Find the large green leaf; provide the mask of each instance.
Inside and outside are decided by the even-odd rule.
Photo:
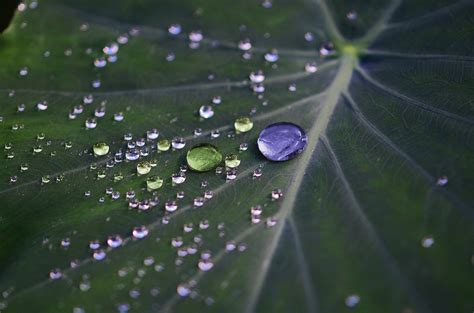
[[[280,0],[262,2],[251,0],[134,0],[47,0],[24,5],[0,40],[0,137],[5,149],[0,169],[0,248],[2,312],[259,312],[473,312],[473,218],[474,154],[472,133],[474,121],[474,2],[435,0],[308,1]],[[296,159],[282,163],[266,162],[256,147],[256,137],[266,125],[279,121],[295,122],[308,131],[308,149]],[[185,162],[185,151],[199,142],[211,142],[225,154],[236,153],[242,160],[236,180],[226,181],[226,174],[186,172],[186,182],[173,187],[171,177]],[[135,141],[156,127],[162,138],[185,137],[187,146],[180,151],[156,152],[154,139],[145,143],[151,152],[140,160],[158,160],[149,175],[136,176],[137,161],[113,162],[114,154],[128,149],[123,134],[132,133]],[[155,196],[145,188],[146,176],[157,175],[166,179],[158,193],[159,204],[145,211],[127,208],[126,192],[133,190],[140,201]],[[128,32],[129,43],[120,45],[117,62],[96,69],[93,64],[104,46]],[[248,73],[260,69],[266,74],[264,94],[256,95],[248,83]],[[201,105],[209,104],[214,95],[223,97],[212,118],[203,121],[196,113]],[[232,124],[238,116],[251,116],[255,126],[251,132],[236,135]],[[106,113],[95,129],[86,129],[85,122],[106,101]],[[252,58],[244,61],[236,43],[245,38],[252,39]],[[201,29],[205,38],[198,49],[190,49],[187,32]],[[69,112],[91,93],[93,100],[76,119],[68,119]],[[93,157],[92,145],[106,141],[112,149],[107,156]],[[97,262],[88,243],[97,239],[108,256]],[[212,270],[200,271],[198,264],[204,251],[211,251]],[[166,214],[165,203],[183,190],[176,212]],[[150,233],[143,240],[133,239],[132,228],[145,224]],[[124,239],[121,248],[107,248],[107,236],[117,234]],[[195,198],[212,189],[214,196],[197,209],[193,204]],[[251,223],[250,207],[262,205],[261,223]],[[264,54],[275,47],[281,58],[274,64],[264,61]],[[335,46],[334,54],[322,57],[318,49],[331,41]],[[183,35],[170,36],[166,29],[173,23],[181,23]],[[319,68],[316,73],[305,72],[305,64],[316,61]],[[271,192],[281,188],[284,197],[272,201]],[[60,269],[61,279],[49,279],[51,270]],[[252,174],[260,166],[264,175],[255,179]],[[37,104],[47,101],[48,110],[37,110]],[[119,112],[125,113],[123,122],[112,119]],[[220,130],[220,137],[211,139],[211,130]],[[176,54],[174,62],[165,60],[169,52]],[[304,40],[307,32],[313,33],[314,41]],[[101,80],[100,88],[90,87],[94,80]],[[202,136],[193,135],[195,128],[203,128]],[[248,143],[247,151],[238,151],[242,143]],[[116,200],[109,194],[112,190],[121,196]],[[296,83],[296,91],[288,91],[291,83]]]

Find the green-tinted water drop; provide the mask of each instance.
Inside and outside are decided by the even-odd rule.
[[[148,177],[146,181],[147,189],[150,191],[156,190],[162,187],[163,183],[163,179],[157,176],[150,176],[152,177]]]
[[[93,145],[93,151],[95,156],[103,156],[107,154],[109,152],[110,148],[107,144],[103,142],[100,142]]]
[[[236,131],[241,132],[246,132],[250,131],[253,127],[253,122],[247,117],[239,117],[241,118],[237,118],[234,124]]]
[[[205,143],[195,146],[187,152],[187,162],[189,166],[192,170],[200,172],[204,172],[212,170],[217,167],[222,160],[222,154],[218,151],[216,147],[210,144]]]
[[[225,159],[225,166],[228,168],[235,168],[239,166],[241,162],[241,161],[237,155],[233,154],[229,155],[227,155]]]
[[[144,175],[148,174],[151,170],[152,167],[150,163],[151,162],[145,161],[138,163],[136,168],[137,170],[138,175]]]
[[[169,150],[171,145],[169,140],[165,139],[161,139],[157,144],[157,147],[159,151],[167,151]]]

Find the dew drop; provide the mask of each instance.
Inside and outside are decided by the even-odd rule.
[[[50,271],[49,276],[52,280],[56,280],[61,278],[62,277],[62,273],[60,269],[55,269]]]
[[[113,235],[108,237],[107,242],[108,246],[112,248],[116,248],[122,245],[123,241],[123,240],[120,235]]]
[[[171,178],[172,178],[172,183],[175,184],[181,184],[185,182],[186,178],[186,177],[185,173],[181,172],[179,173],[174,173]]]
[[[98,250],[100,251],[95,251],[93,254],[93,258],[98,261],[101,261],[105,259],[106,257],[106,252],[103,250]]]
[[[250,79],[252,83],[261,83],[265,80],[265,76],[263,72],[263,71],[260,70],[256,72],[251,72],[249,76],[249,80]]]
[[[102,142],[101,142],[93,145],[93,152],[95,156],[103,156],[107,154],[108,154],[110,147],[106,143]]]
[[[182,297],[188,297],[191,292],[191,291],[189,286],[185,284],[180,284],[182,285],[178,285],[177,290],[178,295]]]
[[[193,170],[199,172],[204,172],[212,170],[217,167],[222,160],[222,154],[218,151],[216,147],[210,144],[204,143],[195,146],[188,151],[186,157],[188,166]]]
[[[291,123],[282,122],[273,124],[266,127],[260,134],[257,141],[260,152],[268,159],[272,161],[284,161],[292,159],[304,151],[307,144],[307,135],[301,127]]]
[[[348,295],[350,296],[346,297],[345,302],[346,306],[351,308],[356,306],[360,301],[360,297],[358,295],[354,294],[352,295]]]
[[[243,51],[247,51],[251,49],[252,47],[252,45],[250,39],[247,38],[242,40],[238,42],[238,48]]]
[[[277,62],[279,58],[278,51],[275,49],[270,50],[272,51],[267,52],[264,56],[265,60],[270,63]]]
[[[214,264],[211,260],[207,259],[201,259],[198,263],[198,268],[202,271],[209,271],[214,265]]]
[[[427,236],[422,239],[421,243],[424,248],[431,248],[432,246],[435,242],[433,237],[431,236]]]
[[[305,67],[305,71],[309,73],[313,73],[317,72],[318,68],[316,62],[308,62],[310,63],[306,63]]]
[[[157,144],[157,149],[160,151],[164,152],[169,150],[171,146],[170,141],[166,139],[161,139]]]
[[[169,34],[174,35],[175,35],[175,36],[180,34],[182,30],[182,28],[180,24],[173,24],[169,26],[168,29]]]
[[[97,120],[94,118],[89,118],[85,121],[85,125],[87,129],[93,129],[97,127]]]
[[[151,162],[145,161],[138,163],[136,167],[137,173],[139,175],[145,175],[149,173],[151,171],[152,167],[150,163]]]
[[[158,176],[150,176],[152,177],[148,177],[146,181],[147,189],[150,191],[156,190],[162,187],[163,183],[163,179]]]
[[[280,189],[276,189],[271,192],[271,198],[274,200],[278,200],[282,198],[283,196],[283,191]]]
[[[174,137],[171,143],[173,148],[177,150],[183,149],[186,143],[185,142],[184,138],[180,137]]]
[[[250,131],[253,127],[253,122],[247,117],[240,117],[235,120],[234,125],[235,130],[242,133]]]
[[[234,154],[230,154],[225,157],[225,166],[228,168],[236,168],[240,165],[241,161],[238,155]]]

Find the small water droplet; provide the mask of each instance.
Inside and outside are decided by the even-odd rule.
[[[162,187],[163,183],[163,179],[158,176],[149,176],[146,181],[147,189],[150,191],[156,190]]]
[[[168,28],[168,30],[169,34],[174,35],[179,35],[181,33],[182,29],[182,28],[180,24],[175,23],[175,24],[170,25]]]
[[[149,233],[148,229],[144,226],[138,226],[140,227],[136,227],[132,230],[132,234],[134,238],[141,239],[145,238],[148,234]]]
[[[120,235],[113,235],[108,237],[107,242],[108,246],[112,248],[116,248],[122,245],[123,241],[123,240]]]
[[[172,140],[172,147],[177,150],[183,149],[186,143],[185,142],[184,138],[180,137],[174,137]]]
[[[360,297],[358,295],[354,294],[352,295],[348,295],[350,296],[346,297],[345,302],[346,306],[351,308],[356,306],[360,301]]]
[[[202,118],[207,119],[212,118],[210,117],[214,116],[214,112],[212,106],[208,105],[202,105],[199,110],[199,114]]]
[[[214,264],[211,260],[207,259],[201,259],[198,263],[198,268],[202,271],[209,271],[214,265]]]
[[[151,171],[152,167],[150,163],[151,162],[145,161],[141,162],[139,162],[136,167],[137,173],[139,175],[145,175],[149,173]]]
[[[263,71],[260,70],[256,72],[251,72],[249,76],[249,80],[250,79],[252,83],[261,83],[265,80],[265,76],[263,72]]]
[[[250,131],[253,127],[253,122],[247,117],[240,117],[235,120],[234,125],[235,130],[242,133]]]
[[[432,246],[435,242],[433,237],[431,236],[427,236],[422,239],[421,243],[424,248],[428,248],[432,247]]]
[[[103,142],[99,142],[99,143],[94,144],[93,148],[93,152],[95,156],[102,156],[107,155],[110,149],[109,145]]]
[[[225,166],[228,168],[236,168],[240,165],[241,161],[238,155],[234,154],[230,154],[225,157]]]

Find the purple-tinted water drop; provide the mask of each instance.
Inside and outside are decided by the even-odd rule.
[[[257,141],[259,150],[268,159],[272,161],[285,161],[293,158],[303,152],[307,144],[307,136],[304,130],[300,127],[292,123],[284,122],[280,122],[268,126],[261,132]]]

